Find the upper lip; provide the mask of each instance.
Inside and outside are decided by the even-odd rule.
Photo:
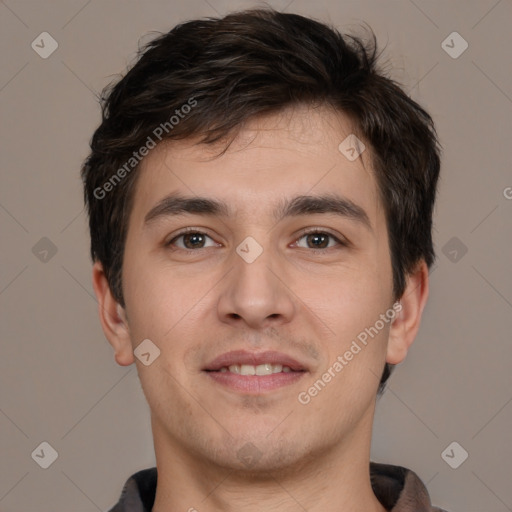
[[[252,352],[245,350],[235,350],[223,354],[212,360],[204,369],[208,371],[217,371],[224,367],[228,367],[232,365],[252,365],[256,366],[267,363],[278,365],[287,366],[294,371],[304,371],[308,370],[305,366],[290,356],[276,351]]]

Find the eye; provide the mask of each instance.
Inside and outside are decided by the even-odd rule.
[[[299,247],[314,249],[327,249],[338,245],[342,246],[346,246],[347,244],[343,242],[338,238],[331,233],[319,230],[315,230],[306,232],[294,243]],[[301,245],[299,241],[305,239],[305,245]]]
[[[200,249],[214,246],[218,245],[213,239],[203,232],[191,229],[181,233],[177,235],[168,242],[166,244],[167,247],[173,246],[179,249],[190,250]],[[211,242],[208,246],[207,244],[209,239],[210,243]]]

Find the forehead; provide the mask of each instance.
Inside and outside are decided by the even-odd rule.
[[[337,194],[364,208],[373,225],[382,213],[368,147],[354,160],[354,151],[364,149],[360,146],[347,153],[347,147],[354,146],[354,129],[349,120],[328,108],[297,107],[274,114],[252,119],[241,128],[226,149],[226,142],[203,144],[196,139],[162,142],[145,157],[140,166],[131,218],[139,223],[153,206],[170,194],[214,198],[227,204],[229,213],[239,219],[260,219],[266,215],[274,215],[276,208],[284,199],[297,196]]]

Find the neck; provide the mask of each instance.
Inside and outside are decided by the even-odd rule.
[[[373,409],[351,433],[334,446],[326,446],[287,466],[273,469],[243,470],[234,466],[220,465],[200,455],[195,456],[170,438],[153,418],[153,433],[157,458],[158,480],[153,512],[240,512],[254,512],[264,510],[271,512],[295,512],[302,510],[311,512],[364,510],[368,512],[385,512],[384,508],[376,498],[371,487],[369,469]]]

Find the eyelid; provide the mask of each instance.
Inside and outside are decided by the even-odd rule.
[[[305,228],[299,231],[298,235],[295,235],[293,244],[295,244],[306,235],[320,233],[326,234],[330,236],[341,246],[347,247],[351,245],[351,242],[344,236],[334,232],[327,228],[315,227]],[[180,229],[177,233],[173,233],[168,240],[164,242],[164,246],[168,247],[180,237],[189,233],[197,233],[205,235],[215,242],[218,246],[220,244],[207,232],[206,228],[190,227]],[[325,252],[328,249],[333,249],[333,247],[329,248],[323,249],[311,249],[314,250],[320,250]],[[195,251],[198,249],[189,249],[177,248],[181,250]],[[199,248],[203,250],[207,248]]]
[[[294,244],[299,240],[306,235],[311,234],[321,233],[329,235],[339,243],[339,245],[347,247],[351,246],[351,242],[345,237],[339,233],[335,233],[331,230],[327,228],[316,227],[312,228],[305,228],[299,232],[295,239]],[[328,249],[312,249],[315,250],[320,250],[325,251]]]
[[[168,239],[165,240],[163,246],[168,247],[180,237],[189,233],[197,233],[202,234],[208,237],[212,240],[217,244],[219,243],[208,233],[207,228],[192,227],[188,227],[182,229],[177,232],[170,235]],[[190,249],[176,248],[182,250],[195,251],[194,249]]]

